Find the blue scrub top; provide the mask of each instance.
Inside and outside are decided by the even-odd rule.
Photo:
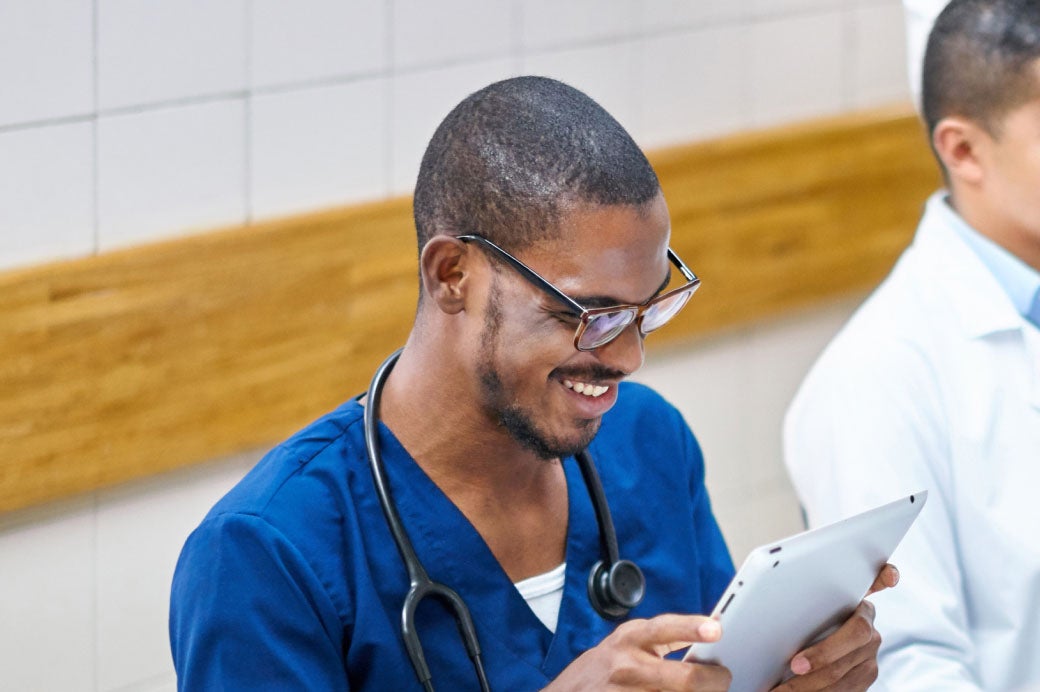
[[[180,690],[420,690],[400,635],[401,606],[408,587],[407,575],[380,508],[365,453],[361,405],[351,400],[272,450],[211,511],[187,541],[177,566],[171,596],[170,637]],[[556,633],[550,632],[532,612],[472,525],[415,463],[386,427],[380,426],[380,441],[393,497],[417,553],[431,578],[455,588],[472,612],[492,690],[540,690],[580,654],[598,643],[619,624],[596,615],[587,598],[587,580],[592,565],[601,558],[598,529],[589,495],[573,458],[564,461],[569,497],[566,579]],[[646,598],[628,617],[643,618],[667,612],[709,613],[733,574],[733,565],[709,506],[701,450],[679,413],[650,389],[626,382],[589,449],[602,479],[616,527],[621,557],[638,563],[646,577]],[[442,691],[478,690],[478,684],[450,613],[434,599],[425,599],[417,611],[417,625],[436,688]]]

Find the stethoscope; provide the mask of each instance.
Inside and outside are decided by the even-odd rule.
[[[452,611],[465,647],[474,667],[482,692],[490,691],[472,618],[465,603],[455,590],[431,579],[417,556],[392,499],[379,447],[377,426],[379,401],[386,379],[401,354],[400,348],[388,357],[376,371],[369,386],[363,420],[366,449],[379,501],[395,543],[408,573],[410,587],[402,605],[401,622],[402,636],[410,660],[418,678],[427,692],[433,692],[432,678],[415,625],[415,612],[422,599],[431,596],[440,600]],[[599,615],[607,619],[620,619],[642,601],[645,591],[645,578],[637,565],[630,561],[620,559],[615,530],[600,479],[590,456],[584,449],[575,456],[593,505],[598,525],[602,552],[606,556],[593,566],[588,579],[588,595],[591,605]]]

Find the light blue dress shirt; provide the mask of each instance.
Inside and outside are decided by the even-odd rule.
[[[968,225],[951,207],[947,197],[943,206],[948,215],[947,222],[972,250],[995,277],[1009,297],[1019,314],[1040,328],[1040,273],[1004,248]]]

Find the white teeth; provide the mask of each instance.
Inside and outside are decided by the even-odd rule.
[[[564,379],[563,385],[578,393],[595,398],[600,396],[606,392],[610,387],[601,384],[600,386],[578,382],[574,382]]]

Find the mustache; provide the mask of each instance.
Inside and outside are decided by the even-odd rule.
[[[590,366],[583,368],[559,368],[555,369],[550,373],[550,377],[557,377],[561,379],[566,379],[575,380],[583,382],[590,382],[608,380],[620,380],[627,377],[628,373],[618,370],[601,366]]]

